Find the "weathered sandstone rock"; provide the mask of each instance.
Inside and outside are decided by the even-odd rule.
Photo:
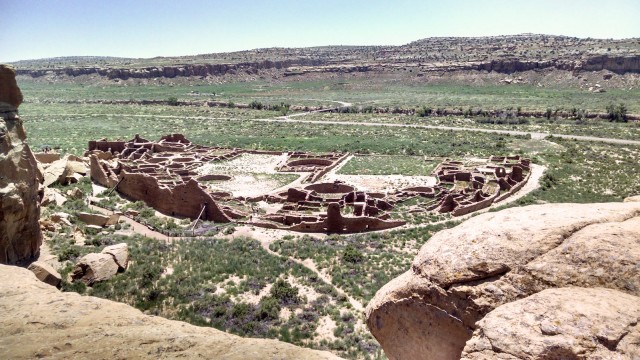
[[[544,290],[527,298],[503,305],[494,310],[477,323],[477,328],[464,349],[463,358],[468,360],[513,359],[640,359],[640,326],[637,321],[640,317],[640,298],[614,290],[601,288],[559,288]]]
[[[52,188],[45,188],[44,190],[44,194],[43,198],[41,202],[41,206],[46,206],[50,204],[54,203],[59,206],[63,205],[67,200],[65,196],[61,194],[59,190]]]
[[[75,244],[79,246],[83,246],[86,244],[86,240],[87,240],[84,233],[82,229],[78,227],[75,227],[73,231],[72,236],[73,239]]]
[[[41,261],[37,261],[32,263],[28,266],[28,270],[31,270],[39,280],[47,284],[57,287],[61,284],[61,277],[59,273],[49,265]]]
[[[74,156],[68,155],[63,158],[55,161],[54,161],[45,168],[44,173],[44,186],[47,187],[55,183],[66,184],[72,182],[77,182],[78,175],[85,175],[88,171],[87,166],[82,162],[77,160],[78,158]]]
[[[67,191],[66,194],[67,196],[73,199],[80,199],[84,197],[84,195],[82,191],[78,188],[77,187]]]
[[[136,359],[147,358],[260,359],[338,359],[333,354],[298,347],[274,340],[241,338],[209,327],[199,327],[158,317],[145,315],[130,306],[94,297],[62,292],[37,280],[32,273],[23,268],[0,265],[0,322],[0,359],[30,359],[42,357],[53,359]]]
[[[121,271],[126,270],[128,265],[129,257],[128,245],[124,243],[117,244],[105,247],[100,253],[111,255]]]
[[[22,100],[22,95],[16,84],[14,69],[0,64],[0,219],[0,263],[15,264],[29,261],[38,255],[40,246],[42,242],[42,234],[38,223],[40,215],[40,201],[43,194],[40,187],[42,176],[37,167],[37,163],[27,143],[22,121],[17,114],[17,108]]]
[[[62,212],[58,212],[56,213],[55,213],[50,216],[50,220],[56,223],[67,226],[71,226],[72,225],[70,221],[69,220],[70,215],[66,213]]]
[[[94,214],[81,212],[77,214],[79,220],[89,225],[93,225],[102,227],[110,225],[113,225],[117,223],[119,219],[119,215],[115,214],[110,215]]]
[[[36,159],[39,163],[48,164],[52,163],[55,161],[60,160],[60,154],[55,152],[37,152],[39,153],[34,153],[34,155]]]
[[[70,275],[72,281],[81,281],[88,285],[92,285],[96,282],[107,280],[117,274],[119,267],[112,255],[103,253],[91,253],[79,258]]]
[[[19,107],[23,100],[23,96],[17,84],[15,77],[16,74],[14,69],[7,65],[0,65],[0,102],[4,102],[14,108]]]
[[[39,222],[39,223],[41,230],[48,231],[56,231],[56,224],[50,220],[45,219],[41,219]]]
[[[640,260],[640,202],[599,204],[550,204],[508,209],[500,212],[479,215],[454,228],[437,233],[421,249],[410,270],[381,288],[367,307],[367,323],[374,336],[378,339],[390,359],[412,359],[419,358],[458,359],[466,342],[476,328],[476,323],[488,313],[499,306],[528,296],[549,288],[572,286],[593,287],[606,287],[640,297],[640,268],[636,267]]]
[[[640,195],[635,196],[629,197],[624,199],[624,202],[640,202]]]

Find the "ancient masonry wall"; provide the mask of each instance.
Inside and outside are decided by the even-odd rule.
[[[148,205],[163,213],[173,216],[184,216],[193,219],[197,218],[205,206],[205,209],[201,219],[219,222],[231,222],[229,218],[218,206],[214,199],[202,188],[196,180],[192,179],[183,184],[177,185],[171,189],[164,186],[159,186],[158,181],[151,176],[140,173],[128,173],[124,170],[120,175],[122,180],[117,188],[119,192],[133,199],[144,201]]]
[[[303,152],[287,152],[287,161],[276,170],[283,172],[309,173],[305,181],[313,182],[303,188],[291,188],[278,194],[264,195],[252,198],[234,197],[231,193],[210,189],[198,181],[231,180],[230,176],[222,174],[202,174],[197,171],[205,163],[232,159],[242,154],[244,150],[209,147],[193,144],[181,134],[164,135],[157,143],[143,139],[137,135],[130,141],[114,141],[102,140],[89,142],[89,153],[92,179],[134,200],[141,200],[151,207],[168,215],[221,222],[248,218],[251,225],[302,232],[353,233],[381,230],[403,225],[406,221],[389,219],[395,204],[419,197],[431,199],[426,206],[427,211],[449,212],[454,216],[464,215],[489,206],[495,201],[505,198],[521,188],[530,176],[529,160],[518,157],[491,157],[483,167],[466,166],[460,161],[446,161],[440,164],[434,172],[438,179],[436,186],[416,186],[395,192],[391,195],[360,191],[355,187],[338,181],[330,183],[316,183],[322,176],[348,158],[348,154],[311,154]],[[260,201],[283,204],[275,213],[260,215],[251,204]],[[255,154],[284,155],[280,152],[261,151],[248,151]],[[343,216],[340,210],[351,206],[350,216]],[[234,207],[220,205],[226,203]],[[253,214],[249,215],[249,207]]]

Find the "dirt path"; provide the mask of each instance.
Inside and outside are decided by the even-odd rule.
[[[601,142],[630,145],[640,145],[640,141],[620,139],[573,135],[532,132],[509,130],[487,129],[477,128],[442,126],[386,123],[368,122],[335,121],[323,120],[310,120],[292,119],[288,117],[281,117],[270,119],[252,119],[251,121],[269,122],[298,123],[333,125],[368,126],[377,127],[391,127],[406,128],[425,129],[478,132],[504,134],[511,135],[530,135],[532,139],[536,139],[540,140],[551,136],[560,138],[577,140],[582,141]]]
[[[343,167],[350,161],[354,158],[354,154],[350,154],[350,155],[329,171],[324,175],[323,175],[321,179],[330,179],[335,176],[336,176],[337,172]]]
[[[335,289],[337,293],[345,296],[354,309],[360,311],[364,311],[364,305],[334,284],[333,285],[331,276],[319,270],[312,259],[301,260],[293,257],[285,256],[271,250],[269,247],[272,242],[280,239],[286,235],[291,235],[290,231],[275,229],[267,229],[258,227],[254,227],[249,224],[237,227],[233,234],[223,236],[223,238],[232,239],[238,237],[249,237],[259,241],[264,250],[272,255],[285,258],[305,267],[316,274],[317,276]],[[305,234],[322,241],[327,235],[323,234]]]
[[[640,141],[636,140],[632,140],[586,136],[563,134],[491,129],[427,125],[387,123],[367,122],[336,121],[322,120],[309,120],[295,119],[292,117],[300,117],[311,113],[329,111],[336,108],[330,108],[317,111],[298,113],[281,117],[271,118],[247,119],[242,121],[271,122],[319,124],[328,125],[368,126],[375,127],[391,127],[406,128],[425,129],[478,132],[504,134],[509,135],[530,135],[532,139],[542,140],[549,137],[553,137],[583,141],[600,142],[629,145],[640,145]],[[93,113],[67,113],[63,114],[54,114],[58,116],[121,116],[145,118],[205,120],[228,120],[228,118],[197,116],[159,115],[135,114]],[[42,116],[42,114],[30,114],[33,116]],[[30,115],[23,115],[25,119]],[[345,104],[351,105],[349,103],[339,102]]]
[[[315,263],[312,259],[305,259],[304,261],[293,257],[287,257],[283,256],[276,252],[272,251],[269,247],[270,241],[266,241],[263,239],[259,239],[262,246],[267,252],[274,256],[283,257],[296,263],[308,269],[313,272],[321,279],[325,282],[333,287],[339,295],[344,295],[355,310],[359,312],[363,312],[364,308],[363,304],[351,296],[333,283],[330,275],[326,274],[318,269]]]
[[[279,239],[290,233],[289,231],[269,229],[257,228],[246,225],[237,228],[235,233],[222,237],[232,239],[236,237],[248,237],[253,238],[259,241],[261,245],[269,254],[280,257],[284,257],[276,252],[272,251],[269,247],[272,241]],[[303,261],[292,257],[285,257],[290,260],[305,267],[316,274],[317,276],[335,289],[337,293],[345,296],[354,309],[360,312],[364,311],[364,306],[358,301],[337,286],[333,284],[330,276],[320,271],[312,260],[308,259]],[[165,235],[150,229],[144,225],[122,215],[120,219],[131,225],[133,232],[155,239],[170,242],[174,240],[182,240],[182,238],[171,238]],[[94,205],[90,205],[91,209],[106,215],[112,214],[112,211]]]

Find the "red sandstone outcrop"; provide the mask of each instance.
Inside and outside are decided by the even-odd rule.
[[[16,83],[14,69],[0,64],[0,115],[2,120],[0,124],[0,263],[14,264],[28,261],[38,255],[42,239],[39,223],[40,209],[40,201],[43,195],[41,187],[42,177],[33,154],[26,141],[26,134],[21,120],[17,113],[17,108],[22,100],[22,95]]]
[[[0,324],[0,359],[30,359],[44,357],[54,359],[130,359],[153,358],[264,359],[338,359],[334,354],[302,348],[274,340],[241,338],[209,327],[199,327],[158,317],[145,315],[130,306],[94,297],[59,291],[52,287],[37,280],[30,271],[17,267],[0,265]]]
[[[367,326],[379,341],[390,359],[459,359],[467,342],[478,327],[479,321],[496,308],[551,288],[576,286],[588,288],[605,287],[630,295],[640,302],[640,269],[636,266],[640,261],[640,203],[636,202],[598,204],[550,204],[508,209],[500,212],[479,215],[454,228],[437,233],[421,249],[410,270],[381,288],[367,307]],[[504,359],[537,358],[508,356]],[[524,347],[527,340],[520,339]]]

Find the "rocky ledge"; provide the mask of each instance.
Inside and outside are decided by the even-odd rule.
[[[0,359],[30,359],[43,357],[53,359],[104,359],[175,358],[244,359],[339,359],[330,353],[311,350],[274,340],[242,338],[210,328],[198,327],[182,322],[146,315],[127,305],[89,296],[62,292],[38,280],[30,270],[12,266],[0,265],[0,324]]]
[[[366,309],[367,325],[390,359],[549,359],[640,358],[640,266],[640,199],[636,196],[621,203],[587,204],[548,204],[509,209],[477,216],[454,228],[437,233],[422,247],[409,270],[380,289]]]
[[[5,65],[0,65],[0,263],[10,264],[27,263],[39,254],[39,248],[42,242],[42,236],[38,222],[40,214],[40,201],[43,195],[42,180],[42,175],[38,169],[35,158],[28,145],[25,131],[17,110],[23,99],[22,94],[16,83],[14,69]]]

